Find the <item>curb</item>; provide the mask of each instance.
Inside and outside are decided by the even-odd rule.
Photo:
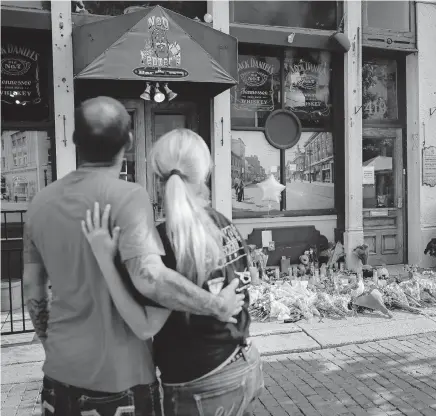
[[[430,331],[426,332],[422,332],[409,335],[401,335],[386,337],[381,337],[367,340],[348,342],[345,343],[331,344],[324,346],[318,343],[320,347],[304,348],[299,348],[274,352],[261,353],[260,355],[263,357],[270,357],[280,355],[292,354],[296,353],[309,352],[337,348],[345,346],[353,345],[357,345],[393,339],[398,339],[405,338],[413,336],[418,336],[426,334],[436,335],[436,331]]]

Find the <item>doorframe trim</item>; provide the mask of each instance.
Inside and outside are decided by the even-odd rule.
[[[140,99],[121,99],[120,101],[124,106],[128,112],[133,111],[135,112],[134,121],[134,129],[135,133],[134,137],[134,141],[132,145],[135,149],[135,182],[147,189],[147,177],[146,173],[148,164],[146,157],[146,140],[144,102]],[[144,137],[140,138],[137,134],[138,131],[143,131]],[[140,162],[145,161],[145,165]]]

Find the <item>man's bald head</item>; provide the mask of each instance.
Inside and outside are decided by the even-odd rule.
[[[76,109],[75,118],[75,130],[73,136],[74,143],[77,147],[80,158],[87,162],[98,163],[112,163],[116,157],[120,152],[130,141],[130,117],[124,106],[118,101],[112,98],[103,96],[90,99],[85,101]]]

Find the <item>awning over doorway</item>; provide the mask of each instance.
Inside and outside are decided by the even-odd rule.
[[[392,171],[392,157],[381,156],[377,156],[363,163],[363,166],[368,166],[368,167],[372,166],[376,172],[381,171]]]
[[[157,6],[139,11],[110,18],[73,28],[74,69],[75,79],[134,80],[160,82],[190,82],[214,84],[214,91],[224,91],[237,83],[237,39],[205,25],[166,9]]]

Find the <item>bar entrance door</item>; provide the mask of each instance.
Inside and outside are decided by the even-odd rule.
[[[141,99],[123,100],[122,102],[131,116],[134,141],[132,148],[126,152],[125,159],[121,173],[121,178],[129,181],[136,182],[146,187],[151,199],[154,209],[155,221],[162,221],[164,218],[163,205],[163,198],[160,181],[152,173],[150,164],[147,163],[147,157],[150,153],[153,143],[164,134],[176,128],[188,128],[198,133],[199,129],[198,109],[196,104],[191,102],[173,102],[157,104],[153,102],[146,102]]]
[[[402,130],[393,128],[363,128],[363,152],[362,156],[363,182],[363,217],[364,241],[369,246],[370,252],[368,263],[372,265],[391,264],[402,264],[404,260],[404,215],[405,210],[404,195],[404,174],[402,140]]]

